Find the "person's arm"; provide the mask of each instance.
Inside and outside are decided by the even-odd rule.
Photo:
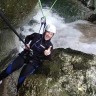
[[[25,39],[25,45],[26,43],[25,49],[30,49],[30,45],[28,43],[35,37],[37,33],[32,33],[34,34],[28,35]]]
[[[33,34],[26,36],[25,40],[25,44],[28,44],[34,37],[36,33],[33,33]]]

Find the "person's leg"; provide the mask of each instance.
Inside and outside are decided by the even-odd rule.
[[[24,62],[24,59],[19,56],[17,56],[12,62],[5,70],[0,73],[0,80],[2,80],[8,76],[10,74],[23,66]]]
[[[38,64],[34,64],[34,66],[31,64],[26,64],[22,69],[18,80],[17,89],[17,93],[20,87],[23,83],[26,77],[30,74],[34,73],[35,69],[38,68]]]

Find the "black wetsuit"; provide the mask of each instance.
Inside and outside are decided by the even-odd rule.
[[[30,52],[30,51],[26,49],[20,53],[19,54],[12,62],[0,75],[0,80],[1,80],[7,77],[8,75],[17,70],[23,66],[23,67],[20,74],[18,81],[17,89],[19,89],[20,85],[21,86],[25,79],[28,75],[33,73],[36,69],[37,68],[39,67],[42,62],[43,59],[50,59],[51,55],[51,54],[47,56],[44,55],[44,51],[50,47],[48,46],[52,46],[52,50],[53,48],[53,46],[50,40],[44,40],[43,35],[37,33],[33,33],[33,34],[26,37],[25,39],[25,43],[28,44],[31,40],[30,46],[33,51],[34,52]]]

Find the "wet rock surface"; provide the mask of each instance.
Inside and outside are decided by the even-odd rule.
[[[88,78],[89,78],[87,74],[87,70],[91,70],[90,69],[93,65],[95,68],[96,64],[96,57],[95,55],[91,55],[83,53],[79,51],[77,51],[73,50],[69,48],[67,49],[58,49],[54,50],[52,57],[52,61],[44,61],[44,64],[32,75],[28,76],[28,77],[25,81],[19,92],[19,96],[84,96],[92,96],[92,91],[91,93],[90,87],[92,87],[93,88],[91,84],[88,83]]]
[[[92,14],[88,19],[88,21],[89,21],[96,24],[96,14]]]
[[[30,13],[34,8],[37,3],[37,0],[26,0],[28,1],[24,0],[19,0],[21,1],[17,0],[12,1],[14,0],[6,0],[6,2],[1,0],[0,3],[0,9],[8,19],[11,23],[13,26],[18,26],[18,23],[20,25]],[[8,25],[7,27],[5,23],[0,17],[0,23],[1,21],[0,25],[0,29],[7,28],[8,28]]]

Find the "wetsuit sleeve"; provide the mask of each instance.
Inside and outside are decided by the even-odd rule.
[[[36,37],[37,33],[32,33],[34,34],[28,35],[25,39],[25,44],[27,44],[33,39]]]

